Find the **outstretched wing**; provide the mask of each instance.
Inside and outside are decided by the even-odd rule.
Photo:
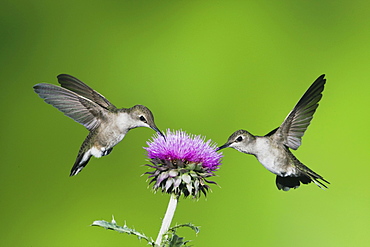
[[[61,85],[62,87],[70,90],[94,102],[107,109],[115,109],[116,107],[111,103],[102,95],[94,90],[84,83],[76,78],[70,75],[65,74],[61,74],[57,76],[58,81]]]
[[[322,75],[315,80],[315,81],[309,88],[302,97],[293,109],[288,115],[284,121],[275,133],[275,137],[282,138],[284,145],[294,150],[298,149],[301,144],[301,139],[309,125],[318,106],[318,103],[322,97],[322,93],[326,82],[325,75]]]
[[[39,83],[34,86],[34,90],[46,103],[50,104],[62,112],[67,116],[71,118],[77,122],[83,125],[89,130],[95,129],[99,125],[101,120],[108,112],[107,110],[89,99],[79,95],[76,93],[64,88],[55,85],[43,83]]]

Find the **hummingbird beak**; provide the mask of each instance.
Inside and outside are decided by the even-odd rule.
[[[229,143],[225,143],[225,144],[217,148],[216,151],[218,151],[225,148],[229,147],[231,145]]]
[[[150,128],[154,129],[153,130],[157,132],[157,134],[161,136],[166,140],[166,138],[164,134],[155,126]]]

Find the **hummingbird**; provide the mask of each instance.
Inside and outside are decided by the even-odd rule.
[[[301,183],[306,184],[313,182],[319,187],[323,189],[328,187],[324,183],[331,184],[321,176],[300,162],[289,149],[297,150],[300,146],[302,137],[310,123],[317,108],[326,82],[325,75],[320,75],[313,83],[301,98],[279,127],[274,129],[264,136],[256,136],[245,130],[238,130],[229,137],[226,143],[218,148],[217,151],[227,147],[230,147],[240,152],[248,154],[254,155],[261,164],[269,171],[276,175],[276,185],[279,190],[287,191],[292,188],[297,189]]]
[[[81,124],[90,132],[81,146],[74,164],[69,175],[72,176],[77,175],[88,163],[92,155],[98,158],[108,155],[112,150],[125,136],[129,130],[139,127],[148,127],[156,131],[159,135],[164,136],[155,124],[152,112],[146,107],[142,105],[136,105],[130,108],[124,108],[118,109],[102,95],[71,75],[61,74],[56,77],[61,87],[53,84],[41,83],[34,85],[34,91],[47,103],[53,106],[75,121]]]

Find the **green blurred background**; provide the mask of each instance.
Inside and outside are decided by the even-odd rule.
[[[257,135],[263,135],[279,125],[311,83],[322,73],[327,74],[327,83],[320,106],[299,150],[294,152],[300,160],[332,183],[326,192],[312,184],[289,192],[278,191],[274,185],[275,176],[263,168],[253,156],[247,156],[230,149],[224,151],[223,165],[214,179],[220,186],[212,186],[213,192],[197,201],[189,199],[180,201],[173,223],[192,223],[202,227],[197,237],[190,229],[179,230],[179,234],[193,240],[195,246],[368,246],[370,239],[369,130],[370,2],[364,1],[128,1],[25,1],[3,0],[0,9],[1,56],[0,61],[2,95],[1,142],[1,246],[146,246],[146,241],[138,241],[136,237],[88,226],[95,220],[110,220],[113,213],[118,224],[125,223],[155,239],[170,196],[152,193],[142,173],[148,171],[143,147],[154,132],[146,127],[132,130],[108,157],[91,160],[88,166],[76,177],[68,177],[80,145],[88,133],[84,128],[41,100],[32,90],[33,85],[40,82],[57,84],[56,75],[66,73],[77,77],[104,95],[117,107],[130,107],[136,104],[144,104],[152,110],[159,128],[183,129],[190,133],[204,135],[221,145],[234,130],[244,128]]]

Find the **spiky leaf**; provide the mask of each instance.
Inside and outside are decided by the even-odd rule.
[[[93,221],[92,226],[97,226],[102,227],[106,229],[113,230],[121,233],[125,233],[131,235],[131,234],[137,236],[139,240],[140,239],[144,239],[149,242],[148,243],[148,244],[154,246],[154,242],[152,238],[147,237],[146,235],[128,227],[126,225],[122,226],[117,225],[114,219],[113,218],[112,222],[109,222],[102,220]]]
[[[192,229],[193,231],[194,229],[194,231],[197,235],[200,231],[199,227],[196,226],[191,223],[187,223],[185,224],[177,225],[173,227],[172,227],[168,230],[171,231],[176,232],[177,229],[183,227],[188,227]]]
[[[190,241],[184,241],[184,238],[182,237],[180,237],[175,234],[174,234],[169,242],[169,243],[168,247],[179,247],[184,246]]]

